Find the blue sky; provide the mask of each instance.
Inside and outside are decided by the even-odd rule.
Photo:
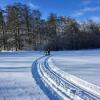
[[[81,20],[92,19],[96,21],[100,21],[100,0],[0,0],[0,7],[4,8],[6,5],[11,4],[15,2],[19,2],[27,4],[32,8],[34,8],[39,9],[42,13],[42,18],[47,18],[49,13],[56,13],[58,15],[68,16],[78,19],[76,20]]]

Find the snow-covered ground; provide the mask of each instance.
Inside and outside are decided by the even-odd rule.
[[[90,50],[74,51],[63,51],[53,52],[53,55],[55,56],[52,57],[54,62],[57,67],[58,67],[62,70],[68,73],[76,76],[82,79],[94,84],[98,86],[100,86],[100,51],[99,49],[97,50]]]
[[[100,100],[100,77],[99,79],[100,73],[100,50],[83,50],[81,51],[64,51],[52,52],[52,56],[50,57],[40,57],[44,55],[43,54],[42,52],[20,52],[22,51],[16,52],[0,52],[0,100],[49,100],[47,99],[54,100],[62,100],[60,99],[69,100],[71,99],[76,100]],[[34,63],[32,62],[35,61]]]
[[[42,56],[42,53],[38,52],[0,52],[0,100],[48,100],[48,98],[44,93],[39,87],[36,83],[32,75],[31,69],[33,61],[37,59],[38,57]]]

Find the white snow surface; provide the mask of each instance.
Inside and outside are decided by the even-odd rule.
[[[77,77],[82,79],[86,81],[96,85],[100,87],[100,49],[96,50],[88,50],[72,51],[63,51],[53,52],[53,58],[52,56],[53,62],[58,68],[59,68],[65,72],[66,72]]]
[[[43,90],[41,90],[39,86],[36,82],[34,78],[36,76],[32,76],[32,67],[32,63],[38,58],[42,56],[43,56],[42,52],[35,52],[29,51],[31,52],[26,51],[22,52],[21,51],[17,52],[8,52],[4,51],[6,52],[0,52],[0,100],[48,100],[49,98],[44,94]],[[65,79],[67,80],[71,80],[72,83],[75,83],[77,79],[78,80],[81,82],[79,83],[84,82],[79,79],[82,79],[88,82],[94,84],[94,86],[100,87],[100,77],[99,79],[100,73],[100,49],[97,50],[89,50],[71,51],[63,51],[53,52],[50,54],[54,55],[48,60],[48,64],[52,70],[53,71],[54,71]],[[59,89],[64,93],[64,92],[67,93],[64,88],[62,84],[61,85],[61,86],[56,83],[55,84],[55,80],[59,79],[61,79],[56,77],[57,79],[53,79],[52,80],[53,76],[52,72],[48,73],[46,69],[45,71],[42,65],[44,60],[43,59],[38,62],[38,65],[41,64],[38,67],[38,72],[40,75],[41,79],[48,83],[49,86],[58,93],[58,95],[62,96],[63,94],[56,90]],[[47,67],[45,63],[44,66],[45,67],[48,69],[49,72],[48,65]],[[90,83],[90,88],[92,86]],[[67,97],[64,97],[65,100],[67,100],[65,98]],[[46,83],[43,84],[47,85]],[[69,90],[68,93],[70,94]],[[74,77],[75,81],[73,79]],[[81,87],[82,84],[80,84]],[[55,89],[54,87],[55,85]]]
[[[48,98],[44,93],[39,87],[36,83],[32,75],[31,69],[33,61],[40,57],[41,55],[42,57],[42,53],[38,52],[0,52],[0,100],[48,100]]]

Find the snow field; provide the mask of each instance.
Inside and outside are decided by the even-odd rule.
[[[100,77],[99,79],[100,73],[100,49],[96,50],[88,50],[72,51],[67,51],[59,52],[61,51],[54,53],[53,60],[56,66],[60,68],[62,70],[68,73],[76,76],[80,78],[89,82],[98,86],[100,86]]]
[[[52,58],[53,65],[52,69],[64,76],[67,80],[72,81],[72,83],[79,85],[84,88],[86,89],[86,87],[88,91],[91,91],[91,93],[97,95],[99,98],[100,96],[100,86],[99,88],[100,82],[100,77],[99,79],[100,73],[100,53],[99,55],[100,50],[84,50],[80,51],[71,51],[55,52],[57,53],[53,52],[54,57],[53,55]]]
[[[32,75],[31,69],[33,61],[40,57],[41,55],[42,57],[42,53],[36,52],[13,52],[15,53],[11,52],[4,52],[0,53],[0,100],[47,100],[49,99],[39,87],[36,83]]]

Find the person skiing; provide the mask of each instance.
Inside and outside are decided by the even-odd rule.
[[[50,55],[50,50],[48,48],[48,55]]]
[[[50,54],[50,50],[49,49],[45,51],[45,56],[49,56]]]

